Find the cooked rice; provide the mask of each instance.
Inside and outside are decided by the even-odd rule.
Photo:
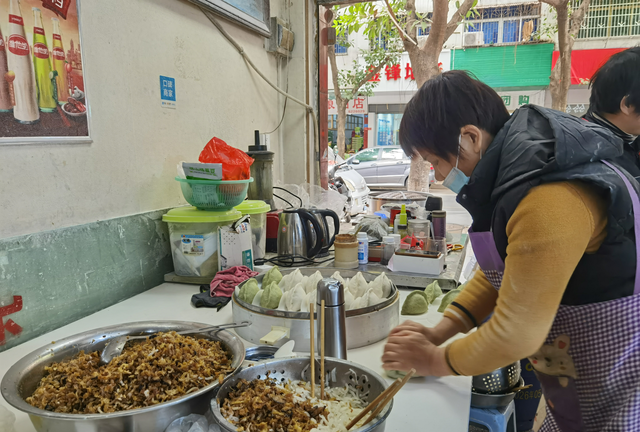
[[[172,400],[212,384],[214,380],[223,381],[227,373],[231,372],[231,357],[220,342],[178,335],[174,332],[158,333],[156,337],[137,343],[128,343],[121,355],[115,358],[108,365],[100,365],[100,352],[86,353],[82,351],[70,359],[45,367],[45,374],[32,396],[25,398],[27,402],[35,407],[60,413],[81,414],[91,414],[108,413],[145,407]]]

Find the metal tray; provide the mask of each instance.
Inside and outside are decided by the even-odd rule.
[[[278,347],[290,340],[296,341],[295,352],[310,352],[310,341],[309,312],[291,312],[269,309],[251,305],[239,299],[234,293],[232,299],[233,319],[242,321],[247,320],[253,322],[252,326],[235,329],[236,333],[244,339],[254,344],[261,344],[261,339],[276,327],[288,329],[289,335],[278,341],[273,345]],[[399,324],[400,304],[398,288],[392,283],[390,296],[383,302],[377,305],[370,307],[346,311],[347,348],[351,349],[369,345],[386,338],[391,330]],[[307,267],[298,269],[307,277],[319,270],[323,277],[330,277],[337,269],[344,278],[351,278],[357,274],[358,270]],[[362,272],[366,281],[369,282],[379,275],[371,273]],[[290,273],[296,269],[281,269],[283,275]],[[256,277],[261,286],[263,274]]]
[[[209,402],[214,392],[220,385],[217,381],[196,391],[173,400],[142,408],[105,414],[71,414],[51,412],[34,407],[23,399],[32,394],[44,374],[44,367],[69,358],[81,351],[89,352],[101,351],[109,340],[123,335],[145,335],[160,332],[207,328],[210,324],[176,321],[141,321],[89,330],[49,344],[25,356],[11,367],[2,380],[2,395],[7,402],[17,409],[28,414],[36,430],[40,432],[69,432],[73,431],[92,432],[121,431],[164,431],[173,420],[194,413],[203,414],[207,411]],[[222,342],[233,355],[232,364],[235,373],[242,365],[245,355],[245,348],[240,338],[227,331],[216,331],[194,336]]]
[[[305,267],[296,269],[280,269],[283,276],[298,270],[305,276],[310,276],[319,271],[324,278],[331,277],[337,270],[344,279],[356,277],[357,273],[362,273],[364,278],[368,282],[373,281],[379,274],[364,272],[357,270],[349,269]],[[251,311],[263,314],[277,317],[309,320],[309,312],[292,312],[265,308],[248,303],[238,298],[234,291],[233,298],[234,302]],[[364,308],[348,310],[346,312],[347,317],[369,313],[382,309],[392,304],[398,295],[398,289],[392,281],[391,284],[391,291],[389,297],[384,301],[376,305]],[[262,288],[264,273],[253,278],[258,281],[258,285]],[[246,281],[237,286],[242,288]]]
[[[225,419],[220,410],[220,406],[229,392],[241,378],[249,381],[256,379],[265,378],[266,374],[277,380],[298,380],[309,381],[309,371],[310,361],[309,357],[298,357],[261,362],[252,367],[244,369],[222,384],[215,398],[211,400],[211,409],[214,416],[223,431],[230,432],[236,432],[236,427]],[[328,387],[343,387],[347,385],[356,389],[360,398],[365,401],[370,403],[387,388],[387,381],[375,372],[363,366],[349,361],[332,358],[325,358],[325,374],[332,379],[328,380]],[[366,426],[356,429],[351,429],[352,432],[384,432],[385,422],[392,410],[393,400],[381,411],[378,417]],[[319,383],[320,372],[317,361],[316,379]]]

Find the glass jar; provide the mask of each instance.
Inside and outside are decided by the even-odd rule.
[[[383,255],[381,259],[381,265],[388,265],[389,261],[394,254],[396,249],[396,245],[395,240],[392,236],[384,236],[383,239]]]

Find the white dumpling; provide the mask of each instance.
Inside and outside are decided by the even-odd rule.
[[[384,299],[388,298],[391,293],[391,282],[388,278],[385,272],[384,272],[376,278],[375,281],[379,280],[382,286],[382,293],[381,298]]]
[[[374,306],[384,301],[384,299],[380,298],[375,292],[371,291],[369,295],[368,306]]]
[[[252,302],[252,305],[256,306],[260,306],[260,303],[263,292],[263,291],[261,288],[255,296]]]
[[[358,272],[356,276],[349,281],[348,287],[351,292],[356,299],[364,295],[368,288],[368,285],[361,272]]]
[[[317,285],[323,278],[322,274],[318,271],[317,272],[310,276],[305,282],[305,292],[308,293],[316,289],[317,289]]]
[[[317,310],[317,290],[313,290],[313,291],[307,294],[306,302],[307,304],[307,309],[309,308],[309,304],[313,303],[314,305],[314,309]]]
[[[304,300],[305,300],[306,296],[302,283],[298,283],[292,290],[287,293],[288,297],[286,301],[286,307],[288,311],[295,312],[300,311],[301,305]]]
[[[345,290],[344,297],[345,295],[345,310],[350,310],[355,299],[349,290]]]
[[[361,307],[361,301],[362,297],[354,299],[350,306],[349,310],[358,309]]]
[[[358,299],[359,301],[359,308],[364,308],[369,306],[369,301],[372,291],[370,288],[369,290],[367,290],[363,296]]]
[[[331,277],[341,282],[346,289],[346,287],[347,285],[345,281],[342,277],[339,271],[336,271]]]
[[[291,294],[291,290],[287,291],[283,291],[278,307],[275,309],[280,310],[287,311],[287,301]]]
[[[298,268],[295,271],[284,276],[280,282],[279,281],[279,286],[283,293],[292,289],[299,283],[303,280],[304,277]]]
[[[377,278],[376,279],[368,284],[369,290],[371,290],[377,297],[381,297],[383,292],[382,285],[381,281]]]

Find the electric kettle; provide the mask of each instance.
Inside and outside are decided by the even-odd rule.
[[[338,216],[334,211],[327,209],[311,209],[310,212],[316,219],[320,223],[322,231],[322,237],[314,237],[314,244],[319,241],[323,246],[318,254],[318,257],[324,257],[328,255],[330,247],[333,245],[336,235],[339,234],[340,226],[340,221]],[[329,229],[329,225],[327,221],[328,216],[333,219],[334,231],[332,236],[330,236]]]
[[[290,209],[282,211],[279,216],[279,221],[277,243],[277,254],[281,257],[287,256],[313,258],[319,253],[322,247],[322,242],[315,242],[314,238],[322,238],[323,234],[322,227],[316,218],[308,211],[304,209]]]

